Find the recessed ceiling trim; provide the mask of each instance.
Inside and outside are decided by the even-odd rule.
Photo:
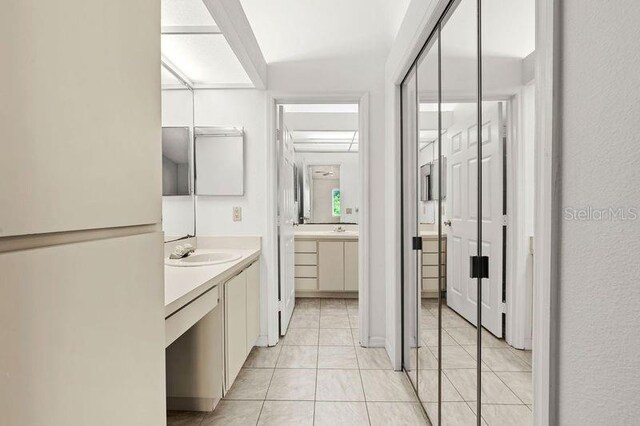
[[[256,89],[266,89],[267,85],[267,64],[247,18],[241,5],[239,0],[229,0],[225,1],[213,0],[202,0],[214,20],[224,34],[225,38]]]
[[[194,85],[184,73],[183,73],[174,65],[166,58],[163,56],[161,59],[161,66],[163,67],[190,90],[193,90]]]
[[[195,84],[193,87],[194,90],[209,90],[230,89],[253,89],[256,87],[251,83],[222,83],[220,84]]]

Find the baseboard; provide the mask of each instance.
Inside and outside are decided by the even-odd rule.
[[[390,342],[389,341],[385,341],[385,345],[384,346],[391,361],[394,370],[399,371],[403,370],[402,369],[402,365],[401,360],[395,360],[393,355],[394,353],[393,349]]]
[[[178,411],[189,411],[212,412],[221,399],[218,398],[209,398],[187,397],[167,397],[166,400],[167,406],[167,410]]]
[[[297,298],[335,298],[354,299],[358,298],[358,291],[328,291],[306,290],[296,290],[295,294]]]
[[[268,346],[268,336],[264,335],[260,335],[256,341],[254,345],[260,347],[264,347]]]
[[[385,348],[386,346],[386,340],[384,337],[378,336],[371,336],[369,339],[369,343],[368,347],[377,348]]]

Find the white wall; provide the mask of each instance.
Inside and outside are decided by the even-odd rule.
[[[353,95],[357,98],[368,91],[370,106],[370,166],[369,183],[370,211],[369,209],[371,235],[369,243],[370,255],[370,280],[368,284],[370,289],[370,335],[373,344],[384,345],[386,332],[385,323],[385,261],[384,252],[386,244],[384,230],[385,226],[384,191],[385,184],[384,167],[385,161],[384,142],[384,65],[387,52],[383,51],[378,55],[369,55],[365,57],[359,57],[355,54],[347,58],[331,58],[269,64],[269,90],[276,95],[309,95],[321,96],[329,94]]]
[[[340,164],[340,176],[341,204],[342,210],[340,222],[353,222],[357,223],[358,219],[359,200],[361,188],[360,183],[359,154],[355,153],[309,153],[295,152],[296,161],[305,166],[310,165],[319,165]],[[353,208],[351,215],[346,213],[347,208]]]
[[[253,89],[229,89],[227,90],[203,90],[195,91],[195,126],[231,126],[244,127],[245,135],[245,155],[244,196],[198,196],[196,204],[196,231],[198,236],[238,236],[245,235],[262,237],[263,251],[261,258],[261,336],[267,336],[267,280],[270,275],[270,270],[277,267],[273,260],[273,255],[264,244],[264,239],[267,234],[267,199],[268,189],[266,175],[267,159],[266,92]],[[234,223],[232,215],[233,207],[240,207],[242,211],[242,220]],[[267,343],[262,338],[260,343]]]
[[[558,365],[557,372],[558,424],[636,424],[640,415],[640,308],[640,262],[640,220],[570,220],[562,214],[564,208],[597,208],[640,207],[640,146],[638,137],[640,110],[640,50],[637,43],[640,38],[640,1],[620,0],[612,4],[608,2],[589,2],[588,8],[582,0],[561,1],[559,26],[561,55],[558,91],[561,106],[554,115],[559,122],[559,171],[557,187],[559,201],[555,212],[558,228],[554,245],[558,247],[558,274],[554,283],[558,298],[557,320],[551,322],[558,330],[558,352],[551,357]]]
[[[230,126],[245,127],[245,196],[197,196],[197,231],[199,236],[230,235],[265,235],[266,223],[266,178],[266,95],[264,91],[230,89],[232,90],[201,90],[195,92],[195,126]],[[233,207],[242,207],[242,221],[234,222],[232,215]]]

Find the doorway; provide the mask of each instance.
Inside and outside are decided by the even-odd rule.
[[[368,305],[367,268],[368,240],[368,162],[367,158],[368,116],[368,96],[341,96],[318,98],[284,97],[273,100],[277,140],[275,158],[278,179],[273,196],[278,200],[276,237],[278,250],[278,309],[269,314],[277,317],[277,336],[284,336],[291,325],[309,310],[301,309],[296,315],[296,302],[308,298],[345,300],[346,328],[350,328],[356,342],[363,346],[369,346],[368,310],[361,307]],[[282,174],[283,155],[286,151],[291,155],[293,166],[286,174],[292,178],[288,181]],[[290,200],[294,212],[284,215],[284,200]],[[288,239],[294,242],[287,247],[282,242]]]
[[[401,85],[402,146],[402,365],[433,424],[476,424],[502,422],[509,424],[532,424],[532,371],[530,322],[533,280],[526,274],[512,272],[533,260],[520,242],[532,230],[523,224],[533,211],[533,189],[526,186],[530,166],[521,154],[532,149],[531,122],[531,93],[526,89],[532,85],[535,42],[534,1],[518,0],[512,9],[495,0],[461,0],[450,1]],[[526,193],[522,200],[515,197],[520,193]]]

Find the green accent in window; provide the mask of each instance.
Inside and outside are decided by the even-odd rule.
[[[341,216],[341,194],[340,189],[336,189],[338,188],[332,190],[332,216],[337,217]]]

